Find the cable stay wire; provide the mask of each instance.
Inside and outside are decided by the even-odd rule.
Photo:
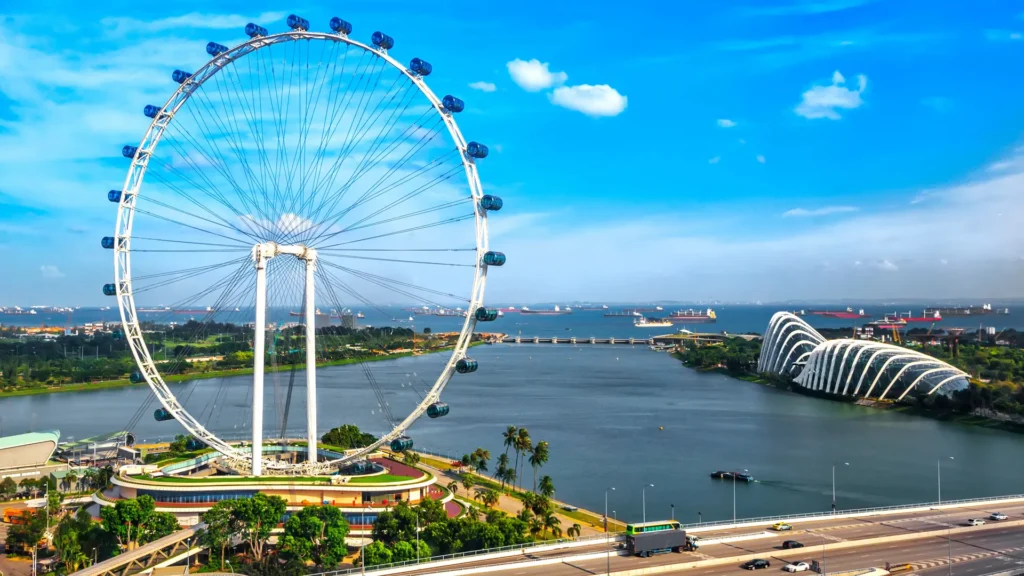
[[[447,297],[466,302],[471,301],[467,297],[441,291],[398,280],[359,270],[354,269],[336,264],[327,260],[323,260],[324,263],[332,267],[356,276],[364,278],[378,281],[390,286],[396,285],[437,295]]]
[[[455,223],[475,218],[475,214],[471,213],[466,215],[454,217],[432,223],[420,225],[408,228],[390,232],[334,244],[317,248],[320,250],[338,247],[371,240],[400,235],[434,227]]]

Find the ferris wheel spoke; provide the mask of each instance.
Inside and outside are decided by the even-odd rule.
[[[143,209],[136,206],[134,209],[135,212],[187,228],[231,241],[237,242],[238,238],[233,237],[185,223],[178,220]],[[206,221],[205,219],[192,215],[188,213],[163,204],[148,197],[147,201],[159,205],[165,206],[172,210],[187,215],[192,216],[200,220]]]
[[[402,204],[432,187],[434,185],[451,177],[449,174],[435,182],[426,184],[370,214],[347,226],[338,232],[348,232],[389,223],[439,211],[473,202],[473,197],[469,196],[459,199],[448,201],[437,205],[419,209],[403,214],[367,223],[368,220],[381,215],[395,207]]]
[[[214,264],[195,267],[162,272],[138,276],[133,276],[133,283],[143,280],[168,276],[172,276],[180,274],[184,274],[221,268],[227,265],[240,262],[240,259],[234,259]]]
[[[153,176],[165,186],[186,200],[191,204],[220,222],[223,226],[231,229],[241,235],[249,238],[255,240],[256,236],[254,236],[252,229],[247,232],[240,227],[232,223],[230,219],[225,218],[194,198],[193,196],[158,172],[153,172]],[[197,185],[181,173],[182,179],[196,187],[202,189],[202,187]]]
[[[331,248],[388,237],[398,236],[422,230],[455,223],[475,218],[475,214],[471,213],[466,215],[458,216],[432,223],[420,225],[390,232],[362,238],[325,246],[318,249],[324,249]]]
[[[328,261],[324,261],[325,264],[333,268],[374,283],[380,286],[390,289],[395,286],[399,286],[413,290],[454,299],[460,301],[467,302],[471,301],[464,296],[454,294],[379,275],[336,264]],[[421,298],[408,292],[402,292],[402,294],[408,296],[416,298]]]
[[[132,293],[136,294],[163,287],[182,281],[198,277],[210,272],[222,270],[225,265],[246,263],[250,258],[237,258],[224,263],[212,266],[206,266],[187,270],[182,272],[172,273],[174,278],[164,279],[154,284],[140,287],[135,285],[135,279],[133,279]]]
[[[343,292],[351,296],[368,307],[373,309],[386,317],[390,315],[385,309],[364,296],[359,292],[351,287],[348,283],[322,267],[317,267],[315,274],[320,274],[321,280],[321,284],[326,287],[327,292],[330,296],[329,301],[340,311],[344,308],[341,304],[342,300],[337,295],[336,287],[340,288]]]
[[[226,244],[199,242],[161,238],[146,237],[133,235],[132,238],[133,244],[139,240],[179,244],[207,246],[231,248],[243,248],[247,250],[251,250],[251,245],[237,240],[234,244]]]

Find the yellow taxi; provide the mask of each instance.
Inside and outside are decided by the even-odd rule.
[[[772,529],[776,531],[785,531],[792,530],[792,526],[785,522],[779,522],[772,525]]]

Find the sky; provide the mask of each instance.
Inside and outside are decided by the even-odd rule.
[[[489,144],[492,154],[478,164],[484,192],[503,197],[506,207],[489,218],[490,246],[507,254],[509,263],[488,275],[487,299],[495,302],[584,301],[860,299],[1003,299],[1024,296],[1024,107],[1024,1],[928,2],[913,0],[722,0],[714,2],[484,2],[437,5],[407,1],[282,5],[257,1],[158,5],[121,2],[87,3],[6,1],[0,14],[0,255],[0,305],[106,305],[99,287],[112,278],[111,257],[98,243],[113,232],[115,212],[105,193],[122,185],[127,167],[119,148],[139,141],[148,124],[140,109],[171,95],[170,70],[205,64],[207,40],[231,46],[243,41],[247,21],[281,32],[288,13],[301,14],[321,31],[333,15],[352,22],[356,39],[382,29],[397,40],[390,54],[403,63],[420,56],[434,65],[428,82],[438,94],[456,94],[468,104],[457,120],[467,138]]]

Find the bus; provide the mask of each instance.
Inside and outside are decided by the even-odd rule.
[[[668,521],[658,521],[642,523],[628,524],[626,527],[626,534],[629,536],[645,533],[669,530],[680,530],[681,524],[677,521],[672,520]]]

